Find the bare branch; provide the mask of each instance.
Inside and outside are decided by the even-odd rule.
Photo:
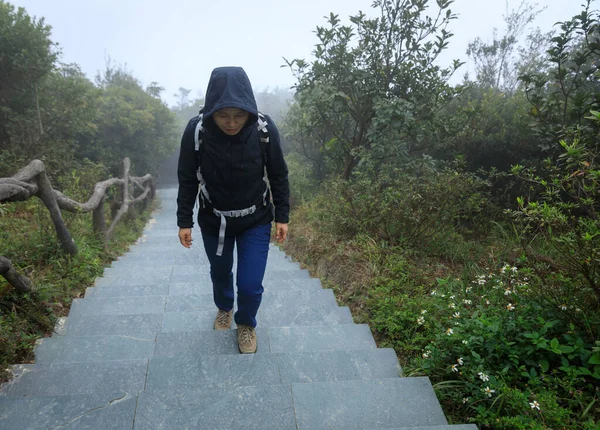
[[[0,274],[6,279],[9,284],[19,291],[25,293],[29,293],[34,292],[34,288],[32,283],[30,279],[26,277],[21,275],[13,268],[11,260],[3,256],[0,256]]]

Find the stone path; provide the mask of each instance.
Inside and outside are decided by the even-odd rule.
[[[75,300],[66,321],[52,338],[44,339],[36,349],[36,364],[14,366],[15,379],[0,388],[0,429],[136,429],[351,429],[476,430],[474,425],[448,425],[428,378],[403,378],[394,350],[377,348],[368,326],[354,324],[348,308],[338,306],[332,291],[326,289],[276,247],[271,247],[264,285],[265,291],[258,319],[258,352],[254,355],[240,355],[237,348],[236,330],[214,332],[212,325],[216,314],[206,259],[203,253],[199,231],[195,231],[195,243],[190,251],[178,243],[175,221],[175,189],[158,191],[163,206],[154,215],[142,237],[129,253],[113,263],[86,293],[84,298]]]

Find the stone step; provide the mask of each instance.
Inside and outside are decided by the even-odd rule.
[[[198,389],[198,388],[178,390],[147,390],[140,394],[136,413],[134,430],[152,430],[209,429],[213,430],[232,429],[295,430],[296,424],[290,386],[282,385]]]
[[[120,275],[100,277],[95,280],[94,286],[98,287],[107,286],[126,286],[149,285],[169,285],[171,278],[172,267],[165,267],[163,268],[158,268],[153,271],[144,271],[140,270],[136,271],[122,271]]]
[[[289,270],[271,271],[267,269],[265,273],[264,280],[273,280],[296,279],[309,279],[310,275],[309,271],[304,269],[294,270]]]
[[[179,358],[175,357],[161,358],[153,358],[150,362],[148,369],[147,389],[160,390],[174,388],[194,388],[198,387],[207,388],[267,385],[274,385],[282,383],[279,371],[278,358],[276,354],[237,354],[233,355],[222,355],[202,356]]]
[[[190,265],[197,264],[199,260],[197,253],[186,252],[184,253],[177,253],[158,255],[154,255],[150,254],[146,255],[142,254],[136,255],[127,254],[112,262],[110,267],[118,267],[128,271],[131,267],[140,266],[148,266],[156,264],[162,266],[185,265]]]
[[[328,326],[306,326],[257,328],[258,354],[267,353],[284,353],[347,350],[372,349],[377,348],[368,325],[340,324]],[[157,335],[156,347],[154,357],[160,357],[184,358],[205,355],[238,354],[236,330],[216,331],[207,331],[161,333]]]
[[[35,349],[35,364],[68,363],[80,363],[102,361],[142,360],[151,358],[154,354],[156,335],[135,337],[129,336],[64,336],[45,339]]]
[[[239,355],[237,339],[237,330],[226,330],[222,331],[208,330],[195,332],[184,332],[158,333],[154,357],[161,358],[186,358],[191,359],[198,356],[219,355]],[[270,353],[270,347],[267,328],[256,328],[257,340],[257,354]]]
[[[259,311],[263,327],[280,327],[303,326],[316,326],[338,324],[352,324],[353,320],[348,308],[342,308],[331,305],[327,303],[317,303],[316,305],[308,306],[299,306],[292,305],[278,308],[268,307]]]
[[[57,363],[46,365],[41,364],[31,365],[21,365],[15,373],[17,377],[10,383],[3,386],[2,393],[8,396],[30,396],[43,395],[47,396],[109,394],[116,392],[138,392],[144,390],[148,366],[148,359],[140,360],[82,363]]]
[[[201,356],[186,358],[153,358],[149,362],[146,390],[162,390],[204,387],[208,388],[267,385],[352,380],[396,378],[401,370],[394,351],[390,349],[374,349],[372,350],[346,351],[334,351],[311,353],[287,354],[274,354],[270,353],[251,355],[229,355]]]
[[[199,255],[194,263],[180,264],[176,265],[172,263],[172,259],[168,259],[166,264],[163,259],[165,252],[161,250],[154,256],[155,264],[149,263],[138,262],[136,258],[132,258],[130,253],[118,260],[119,263],[105,269],[103,273],[103,277],[107,277],[114,276],[118,277],[122,275],[125,268],[134,272],[149,273],[159,273],[174,268],[173,273],[177,275],[208,273],[209,263],[205,256]],[[268,270],[277,269],[293,270],[300,268],[299,263],[292,261],[283,254],[279,255],[270,255],[268,259],[267,266]],[[148,257],[152,255],[149,249],[141,255]],[[122,267],[127,265],[129,261],[128,259],[132,260],[128,267]],[[237,264],[234,257],[234,266]]]
[[[279,279],[300,278],[302,277],[306,278],[310,277],[308,271],[294,267],[286,267],[267,265],[265,272],[265,279]],[[191,283],[196,282],[201,276],[209,276],[210,272],[208,266],[204,266],[207,268],[203,271],[198,271],[197,273],[183,274],[175,273],[175,268],[170,280],[173,283]],[[234,264],[233,271],[234,277],[237,269]]]
[[[74,317],[97,315],[122,315],[145,314],[158,314],[164,312],[197,312],[214,310],[215,306],[212,293],[201,295],[146,296],[97,297],[73,300],[69,316]],[[308,290],[270,291],[263,294],[261,308],[274,317],[289,315],[290,320],[294,318],[293,315],[306,314],[308,319],[311,315],[317,315],[324,312],[329,313],[338,307],[332,290],[322,289],[311,289]]]
[[[316,351],[347,350],[366,349],[377,348],[368,325],[364,324],[338,324],[340,325],[322,326],[305,326],[285,327],[268,329],[268,333],[271,352],[301,352]]]
[[[263,294],[260,309],[267,311],[278,311],[285,307],[290,312],[308,310],[312,308],[323,309],[332,309],[337,308],[337,303],[331,289],[307,289],[305,290],[275,291],[268,291]],[[166,303],[165,312],[189,312],[211,310],[215,308],[215,306],[212,294],[203,294],[199,295],[177,295],[167,296]],[[94,301],[99,299],[89,299]]]
[[[321,281],[317,278],[301,278],[294,279],[264,279],[263,284],[265,292],[274,291],[300,289],[322,289]],[[212,282],[209,275],[204,275],[200,277],[195,282],[187,283],[170,283],[169,295],[212,294]]]
[[[157,314],[164,313],[167,299],[168,296],[135,296],[131,297],[106,297],[77,299],[73,300],[68,317],[77,317],[99,315],[122,315],[145,314]]]
[[[147,390],[140,394],[134,429],[155,429],[205,428],[218,429],[243,428],[270,429],[387,429],[394,428],[444,430],[472,430],[475,426],[449,426],[447,423],[427,378],[396,378],[371,381],[348,381],[328,383],[296,384],[289,385],[274,385],[200,389],[194,388]]]
[[[298,429],[366,429],[426,426],[446,426],[447,422],[428,378],[422,377],[413,377],[364,381],[349,381],[303,384],[292,384],[292,393]]]
[[[280,319],[276,313],[271,312],[267,309],[260,309],[257,318],[258,327],[264,328],[290,326],[314,326],[338,324],[352,324],[353,322],[350,310],[346,307],[337,307],[328,312],[320,310],[316,310],[312,312],[307,311],[299,312],[295,314],[285,314]],[[213,330],[213,324],[216,313],[215,309],[210,311],[194,312],[168,312],[164,314],[163,319],[162,332],[207,331]],[[232,329],[238,328],[233,320],[232,325]]]
[[[68,336],[89,336],[108,335],[150,338],[154,337],[156,333],[160,332],[163,324],[163,313],[157,313],[155,314],[113,315],[91,315],[71,316],[67,318],[63,335]]]
[[[170,285],[168,284],[146,285],[141,285],[107,286],[90,287],[86,289],[85,298],[115,297],[140,296],[165,296],[169,294]]]
[[[132,393],[126,393],[104,394],[100,393],[89,395],[15,397],[0,397],[0,428],[8,430],[46,430],[50,429],[73,430],[88,429],[92,430],[111,429],[132,429],[137,401],[137,395]]]
[[[170,260],[161,260],[159,261],[149,260],[145,262],[134,261],[127,263],[121,263],[117,266],[113,263],[114,271],[105,271],[105,276],[96,279],[95,286],[134,285],[153,285],[167,283],[184,283],[195,282],[200,276],[209,276],[209,265],[196,265],[198,270],[194,273],[183,274],[179,274],[178,267],[186,267],[191,266],[194,262],[187,260],[176,263]],[[267,265],[265,275],[265,279],[287,279],[310,278],[309,271],[300,268],[282,265],[277,266],[273,265]],[[169,275],[165,274],[171,270],[174,272]]]
[[[350,380],[366,380],[396,378],[403,373],[394,350],[387,348],[375,348],[360,350],[343,350],[285,353],[278,354],[281,379],[283,384],[301,383],[328,382]]]

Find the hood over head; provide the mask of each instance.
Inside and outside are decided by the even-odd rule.
[[[244,69],[240,67],[220,67],[213,70],[209,82],[206,94],[203,112],[205,118],[211,118],[214,113],[219,110],[225,108],[237,108],[242,109],[248,112],[252,115],[254,122],[258,117],[258,111],[256,102],[250,81]]]

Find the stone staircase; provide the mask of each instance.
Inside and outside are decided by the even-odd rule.
[[[86,293],[85,298],[74,301],[69,314],[51,338],[45,339],[37,346],[35,364],[14,366],[15,379],[0,388],[0,429],[282,429],[431,429],[476,430],[475,425],[448,425],[428,378],[403,378],[394,350],[377,348],[368,326],[354,324],[348,308],[338,306],[331,290],[323,289],[318,279],[313,279],[276,247],[271,247],[264,285],[265,291],[258,319],[258,350],[256,355],[240,355],[237,349],[236,330],[214,332],[212,325],[216,311],[212,298],[212,289],[199,231],[195,231],[195,242],[191,251],[178,244],[175,222],[175,189],[158,191],[162,206],[148,225],[143,236],[128,254],[113,263]]]

